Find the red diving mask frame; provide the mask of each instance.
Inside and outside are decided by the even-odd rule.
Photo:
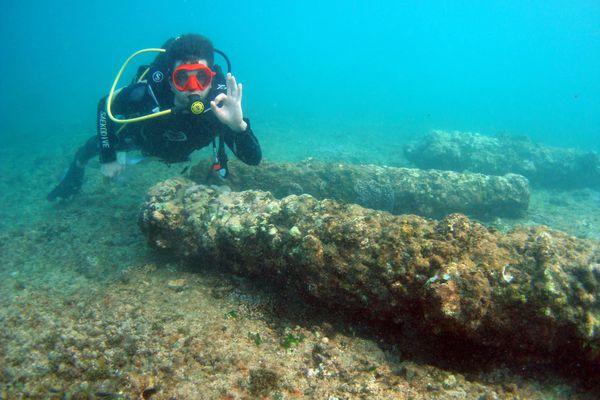
[[[195,63],[193,64],[183,64],[174,69],[172,76],[172,82],[176,89],[180,91],[203,91],[209,87],[216,73],[204,64]]]

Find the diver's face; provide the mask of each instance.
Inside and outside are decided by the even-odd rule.
[[[207,96],[212,86],[212,83],[208,85],[209,86],[202,90],[181,91],[176,88],[171,80],[170,81],[171,90],[174,94],[175,98],[175,105],[180,106],[186,105],[188,101],[189,96],[196,95],[200,96],[204,100]],[[207,60],[203,59],[199,59],[195,60],[187,60],[185,61],[179,60],[175,63],[174,68],[176,68],[183,64],[202,64],[208,67]]]

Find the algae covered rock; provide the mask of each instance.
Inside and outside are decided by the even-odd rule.
[[[444,171],[425,171],[414,169],[379,166],[329,163],[310,159],[300,163],[280,163],[264,162],[258,167],[246,165],[238,161],[231,161],[230,175],[225,183],[236,191],[255,189],[269,191],[279,198],[292,194],[309,194],[319,199],[332,199],[398,214],[410,213],[428,217],[438,218],[451,213],[463,213],[472,217],[487,219],[498,217],[518,217],[524,215],[529,205],[529,187],[526,179],[518,175],[492,176]],[[199,164],[192,170],[191,179],[202,184],[219,183],[210,172],[210,163],[204,162]]]
[[[550,188],[560,188],[564,189],[586,187],[600,189],[600,155],[594,152],[587,152],[571,149],[546,146],[535,143],[527,139],[507,136],[491,137],[471,132],[450,132],[435,130],[429,134],[405,146],[405,156],[419,168],[430,168],[457,171],[467,171],[495,175],[514,173],[522,175],[529,179],[532,184]]]
[[[544,227],[520,228],[506,234],[492,231],[460,214],[452,214],[439,221],[428,220],[414,215],[396,215],[329,200],[318,200],[308,195],[292,195],[279,200],[265,191],[228,192],[179,178],[160,183],[152,188],[140,214],[140,226],[151,245],[168,250],[192,262],[212,265],[234,273],[268,281],[317,300],[325,306],[391,324],[410,322],[429,335],[452,335],[480,345],[550,357],[564,357],[599,362],[600,329],[600,303],[596,295],[600,288],[600,248],[597,242],[577,239]]]

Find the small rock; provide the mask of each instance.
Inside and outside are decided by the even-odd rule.
[[[299,238],[301,235],[301,233],[298,227],[297,226],[293,226],[289,231],[290,236],[291,236],[294,238]]]
[[[157,389],[153,387],[150,387],[143,390],[142,395],[143,399],[150,399],[153,395],[157,393]]]
[[[450,389],[455,387],[457,383],[457,380],[455,376],[451,374],[443,381],[443,387],[446,389]]]
[[[502,386],[505,392],[510,393],[516,393],[518,388],[516,384],[514,383],[504,383]]]
[[[175,279],[177,280],[172,280],[168,281],[167,286],[172,289],[178,292],[182,291],[186,288],[187,283],[185,279]]]
[[[427,383],[426,388],[428,391],[437,391],[441,390],[441,386],[439,383],[435,382],[431,383]]]
[[[466,399],[467,397],[467,393],[462,389],[455,389],[453,390],[448,390],[444,392],[444,398],[453,399]]]
[[[478,400],[499,400],[499,398],[495,391],[487,391],[487,392],[481,395]]]
[[[399,371],[399,375],[403,376],[409,381],[410,381],[419,377],[420,376],[420,372],[417,367],[409,364],[407,365],[402,365]]]

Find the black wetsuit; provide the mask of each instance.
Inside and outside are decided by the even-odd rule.
[[[200,115],[183,112],[174,112],[168,115],[128,124],[117,134],[122,125],[114,122],[108,118],[106,107],[106,96],[99,102],[97,120],[97,135],[89,139],[77,152],[74,160],[62,181],[48,196],[49,200],[69,197],[79,190],[83,181],[83,168],[89,159],[99,153],[101,164],[116,161],[118,151],[126,151],[138,149],[146,156],[155,156],[168,163],[174,163],[188,160],[191,153],[214,142],[215,138],[222,137],[224,142],[240,160],[249,165],[258,165],[262,157],[261,149],[257,139],[251,129],[249,119],[243,118],[248,125],[244,132],[237,132],[220,122],[211,110]],[[173,107],[173,94],[167,91],[156,93],[145,81],[128,86],[120,91],[113,100],[111,110],[113,115],[123,118],[130,118],[155,112]],[[212,100],[218,93],[214,90],[209,93],[208,98]]]
[[[261,160],[261,150],[259,144],[250,127],[249,120],[245,118],[248,128],[243,132],[235,132],[219,121],[211,110],[200,115],[180,112],[139,122],[128,124],[117,138],[115,132],[122,126],[109,119],[106,110],[106,97],[100,101],[98,108],[97,132],[100,149],[100,161],[104,163],[116,160],[116,151],[121,150],[140,149],[144,155],[155,156],[169,163],[186,161],[191,153],[212,143],[215,137],[222,135],[226,144],[242,162],[256,166]],[[114,100],[111,110],[114,115],[120,115],[126,118],[138,115],[146,115],[161,109],[172,107],[172,95],[166,99],[155,98],[154,94],[145,83],[138,83],[121,90]],[[165,102],[171,102],[169,106],[161,107]]]

